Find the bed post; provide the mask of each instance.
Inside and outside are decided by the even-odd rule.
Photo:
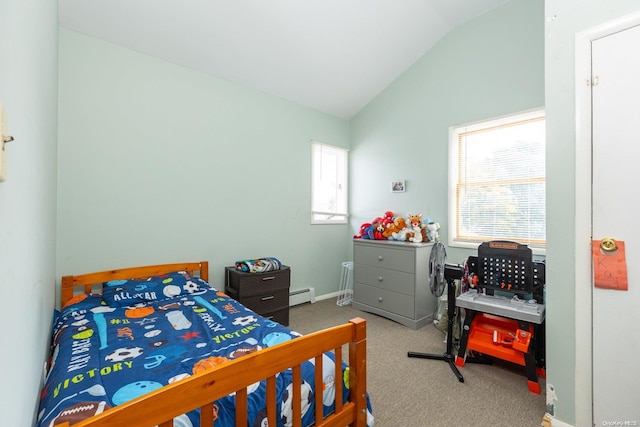
[[[209,282],[209,272],[208,261],[201,261],[200,264],[200,278],[208,282]]]
[[[60,306],[61,308],[63,308],[67,301],[73,297],[73,275],[62,276],[61,281]]]
[[[349,320],[355,329],[354,339],[349,343],[349,364],[351,368],[349,374],[349,378],[350,400],[356,405],[356,419],[355,426],[360,427],[366,427],[367,423],[366,376],[366,321],[361,318],[356,318]]]

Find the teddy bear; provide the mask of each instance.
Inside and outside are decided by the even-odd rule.
[[[395,226],[393,222],[392,222],[385,225],[385,228],[382,234],[383,234],[383,238],[387,240],[393,240],[393,234],[396,230]]]
[[[398,217],[394,219],[393,226],[394,230],[391,236],[393,240],[402,241],[406,241],[407,239],[406,235],[408,231],[404,217]]]
[[[385,215],[385,218],[383,218],[384,231],[383,232],[383,238],[387,240],[394,240],[394,233],[399,232],[401,228],[398,227],[398,223],[396,222],[397,218],[390,217],[391,212],[387,212]],[[404,219],[402,223],[402,228],[404,228]]]

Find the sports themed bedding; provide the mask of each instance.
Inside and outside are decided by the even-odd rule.
[[[103,295],[79,295],[63,308],[54,322],[50,366],[41,396],[36,426],[54,426],[65,421],[71,424],[218,364],[295,338],[301,334],[260,316],[198,278],[191,277],[184,271],[141,280],[120,280],[103,283]],[[333,411],[336,386],[342,386],[345,402],[349,392],[344,379],[348,377],[348,367],[343,365],[343,377],[335,381],[333,353],[323,355],[323,384],[317,390],[323,390],[324,416]],[[291,371],[283,371],[276,378],[278,426],[291,426]],[[314,359],[302,365],[303,427],[314,423]],[[265,402],[266,385],[263,381],[248,387],[248,418],[251,426],[266,426]],[[229,395],[215,402],[215,426],[235,427],[235,395]],[[194,411],[174,419],[174,427],[199,426],[199,413]]]

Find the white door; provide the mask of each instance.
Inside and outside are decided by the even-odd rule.
[[[610,425],[640,425],[640,326],[640,25],[596,40],[592,44],[592,100],[593,104],[592,153],[592,233],[595,240],[609,237],[624,241],[626,248],[626,263],[628,276],[628,291],[611,290],[593,287],[593,422],[595,426]],[[578,347],[576,351],[590,351]]]

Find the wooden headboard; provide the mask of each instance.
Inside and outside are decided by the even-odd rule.
[[[82,287],[81,293],[90,293],[93,285],[113,280],[132,279],[137,279],[179,271],[187,271],[190,275],[199,277],[206,281],[209,280],[208,261],[194,262],[165,264],[126,268],[85,274],[81,275],[73,275],[63,276],[61,280],[61,307],[74,296],[74,289]]]

